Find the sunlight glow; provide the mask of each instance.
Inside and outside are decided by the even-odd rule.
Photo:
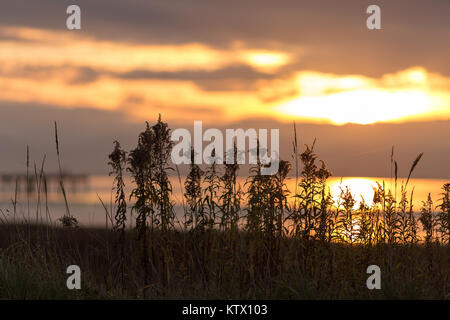
[[[276,107],[276,112],[286,117],[294,117],[309,121],[322,122],[329,122],[340,125],[348,123],[367,124],[382,122],[402,121],[407,119],[432,118],[450,118],[450,96],[448,91],[442,90],[443,85],[433,91],[431,86],[440,83],[448,85],[449,80],[434,74],[431,80],[430,75],[422,68],[416,67],[394,74],[388,74],[379,79],[373,79],[361,76],[339,76],[314,72],[300,72],[297,78],[300,95],[296,98],[286,102]]]
[[[275,52],[247,52],[245,56],[244,60],[251,65],[260,70],[269,72],[274,70],[288,63],[290,59],[287,54]]]
[[[360,205],[363,199],[368,206],[371,206],[373,202],[374,190],[372,189],[377,187],[376,181],[371,179],[357,177],[353,178],[343,178],[342,180],[337,178],[332,178],[328,184],[335,205],[338,201],[342,190],[345,190],[347,186],[356,202],[354,207],[355,211]]]
[[[354,74],[335,74],[304,70],[296,72],[291,64],[293,57],[289,50],[281,51],[250,47],[245,43],[234,44],[227,48],[210,46],[200,43],[164,44],[131,43],[100,40],[78,33],[33,28],[11,27],[0,27],[0,100],[23,103],[46,104],[62,108],[91,108],[123,112],[132,119],[147,119],[163,111],[168,121],[181,118],[187,121],[199,119],[214,120],[219,115],[225,121],[234,121],[246,118],[268,118],[291,122],[294,118],[306,122],[342,125],[347,123],[370,124],[377,122],[396,122],[416,120],[450,120],[450,77],[428,71],[420,66],[381,76],[377,78]],[[244,71],[249,68],[273,75],[266,77],[257,74],[241,77],[241,69],[225,70],[244,65]],[[219,77],[211,73],[222,70]]]
[[[327,180],[327,185],[330,189],[330,191],[335,205],[343,188],[344,191],[347,186],[356,202],[354,208],[354,210],[358,209],[363,198],[368,207],[373,204],[374,188],[377,188],[377,181],[381,186],[384,182],[386,193],[390,190],[393,196],[399,201],[400,196],[401,186],[405,184],[407,178],[399,178],[397,182],[397,189],[395,189],[395,181],[381,177],[346,177],[342,178],[332,177]],[[447,180],[427,179],[416,179],[412,178],[409,183],[408,201],[410,195],[411,189],[414,188],[414,194],[413,203],[415,208],[419,208],[422,204],[422,200],[427,198],[429,192],[432,196],[432,197],[437,199],[441,197],[441,186],[448,182]]]
[[[279,108],[281,112],[302,117],[316,119],[326,119],[330,120],[335,124],[355,123],[360,124],[368,124],[377,122],[403,118],[425,112],[430,109],[430,101],[428,97],[424,92],[416,91],[401,91],[391,92],[379,90],[354,90],[356,91],[345,92],[317,97],[304,97],[290,102]]]

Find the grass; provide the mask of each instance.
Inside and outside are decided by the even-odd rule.
[[[301,152],[294,137],[293,150],[296,185],[293,195],[284,183],[291,169],[291,162],[281,160],[277,175],[261,176],[262,163],[253,166],[244,186],[237,184],[238,164],[228,164],[221,168],[214,163],[204,169],[192,164],[184,186],[184,214],[181,222],[174,213],[174,202],[168,174],[172,169],[168,160],[172,146],[169,127],[159,118],[155,125],[148,124],[139,137],[136,148],[126,153],[116,141],[109,161],[115,181],[115,212],[105,212],[113,227],[101,229],[79,227],[66,202],[66,212],[58,225],[46,219],[46,223],[33,223],[29,220],[0,223],[0,298],[13,299],[292,299],[450,299],[449,258],[450,184],[444,185],[441,199],[435,204],[430,197],[422,204],[418,218],[412,205],[413,189],[408,194],[407,185],[401,187],[401,195],[397,201],[397,164],[392,150],[391,159],[396,187],[393,193],[380,183],[376,189],[372,206],[362,204],[355,210],[355,200],[348,189],[343,189],[337,204],[333,202],[325,183],[332,173],[314,152],[314,143]],[[73,264],[81,267],[82,289],[70,291],[66,287],[66,267]],[[382,290],[368,290],[366,268],[374,264],[381,268]],[[128,173],[132,176],[134,185],[131,194],[125,194],[124,175]],[[45,188],[44,164],[35,179]],[[421,159],[421,153],[411,165],[408,181]],[[60,167],[59,142],[55,123],[58,162]],[[62,178],[59,184],[66,200]],[[235,147],[229,156],[237,157]],[[36,222],[42,212],[38,208]],[[132,219],[135,227],[129,227]]]

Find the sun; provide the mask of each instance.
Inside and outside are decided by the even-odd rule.
[[[427,111],[430,104],[429,98],[425,92],[410,90],[412,91],[386,91],[375,89],[364,89],[313,97],[301,97],[279,106],[278,111],[283,114],[321,122],[329,122],[340,125],[348,123],[365,124],[394,121],[412,117]]]
[[[352,123],[365,125],[380,122],[400,122],[409,120],[429,118],[448,113],[448,99],[430,91],[431,76],[423,68],[412,68],[393,74],[387,74],[380,78],[371,78],[359,75],[345,75],[341,76],[316,72],[301,72],[297,75],[296,82],[298,90],[298,96],[275,106],[275,113],[284,118],[296,118],[310,122],[329,123],[340,125]]]
[[[377,186],[376,179],[367,178],[359,177],[350,177],[348,178],[331,178],[328,184],[330,191],[332,197],[335,204],[338,203],[339,198],[341,193],[341,190],[345,190],[346,187],[348,187],[353,197],[356,201],[353,209],[358,209],[363,198],[366,205],[371,206],[372,204],[374,194],[374,190]]]

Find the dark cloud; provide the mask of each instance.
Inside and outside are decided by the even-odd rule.
[[[248,66],[242,65],[237,65],[211,71],[200,70],[193,71],[158,72],[142,69],[121,73],[94,69],[89,67],[85,67],[63,66],[59,67],[47,66],[32,66],[16,67],[13,71],[9,70],[3,70],[0,65],[0,73],[12,77],[37,78],[45,78],[57,73],[66,75],[67,82],[71,84],[81,84],[93,82],[101,76],[107,76],[127,80],[171,80],[188,81],[192,82],[204,91],[231,91],[235,90],[244,91],[250,91],[258,89],[257,82],[261,80],[273,80],[282,75],[278,74],[276,75],[257,71]],[[136,97],[134,96],[125,102],[132,102]],[[140,98],[138,102],[143,102]]]
[[[108,155],[112,146],[112,141],[117,140],[123,141],[124,145],[129,148],[133,145],[135,136],[142,124],[127,122],[125,116],[119,112],[112,112],[93,109],[62,109],[57,106],[14,103],[2,101],[0,105],[0,146],[1,150],[0,165],[0,172],[21,172],[25,171],[26,155],[26,147],[29,146],[31,151],[31,163],[41,161],[43,155],[47,154],[46,167],[47,172],[56,172],[57,168],[54,133],[54,121],[58,122],[60,147],[63,167],[69,171],[93,173],[98,172],[107,173],[108,169],[106,165]]]
[[[158,72],[142,69],[121,73],[94,69],[89,67],[77,67],[68,65],[59,67],[49,66],[33,66],[15,67],[13,71],[0,68],[0,73],[12,77],[37,78],[45,78],[56,73],[65,75],[69,84],[80,84],[93,82],[103,75],[126,80],[169,80],[190,81],[196,84],[200,88],[207,91],[223,91],[230,90],[249,91],[258,89],[256,83],[260,80],[274,80],[283,74],[270,74],[257,71],[250,67],[245,65],[237,65],[211,71],[202,70],[193,71]]]
[[[255,89],[255,83],[259,80],[268,80],[275,79],[275,75],[257,71],[248,66],[240,65],[232,66],[212,71],[190,71],[168,72],[157,72],[146,70],[135,70],[120,74],[114,74],[114,76],[124,79],[147,79],[191,81],[204,90],[220,91],[225,90],[247,90],[247,91]]]
[[[242,65],[243,66],[232,66],[212,71],[191,71],[169,72],[156,72],[145,70],[136,70],[120,74],[119,77],[127,79],[145,79],[190,80],[214,80],[237,79],[249,80],[268,79],[274,79],[275,77],[271,74],[256,71],[250,67]]]
[[[137,95],[132,95],[127,97],[123,102],[121,109],[124,113],[124,114],[129,113],[133,114],[134,113],[138,114],[145,110],[145,114],[150,113],[147,111],[154,111],[154,114],[175,114],[183,120],[183,116],[190,115],[200,114],[205,115],[213,114],[218,116],[223,116],[223,112],[217,108],[212,107],[195,105],[196,106],[190,105],[177,106],[165,105],[160,103],[156,103],[152,105],[147,102],[142,98]]]
[[[399,165],[399,177],[406,177],[413,161],[420,152],[424,152],[424,156],[414,173],[415,178],[431,178],[450,179],[450,173],[447,166],[450,161],[450,139],[442,139],[436,144],[436,137],[445,137],[450,136],[450,121],[437,121],[433,122],[414,122],[397,124],[389,123],[366,125],[349,124],[342,126],[337,126],[325,124],[297,123],[297,132],[300,149],[306,144],[311,145],[316,138],[315,151],[325,161],[335,176],[355,176],[390,177],[390,160],[391,148],[395,145],[395,157]],[[268,119],[254,119],[226,125],[231,128],[280,128],[280,154],[283,159],[292,160],[293,123],[282,123]]]
[[[73,84],[78,84],[89,83],[95,81],[100,76],[99,72],[91,68],[87,67],[79,67],[81,68],[77,68],[77,71],[75,75],[70,81]]]
[[[338,73],[357,73],[375,76],[421,64],[430,70],[450,75],[450,2],[445,0],[419,0],[375,1],[382,9],[382,30],[370,31],[365,27],[366,9],[374,1],[348,0],[333,0],[311,1],[290,0],[280,1],[264,0],[242,1],[235,0],[223,1],[205,1],[193,0],[173,1],[159,0],[155,1],[133,0],[126,1],[112,0],[80,0],[76,2],[82,9],[82,31],[76,31],[96,38],[138,43],[170,44],[196,42],[226,48],[237,40],[247,46],[288,51],[301,58],[301,68]],[[71,1],[41,0],[29,1],[18,0],[0,3],[0,25],[27,26],[65,30],[65,10]]]
[[[9,69],[10,68],[5,69],[0,66],[0,75],[4,75],[13,78],[24,78],[45,79],[53,76],[56,74],[65,76],[65,80],[70,84],[78,84],[89,83],[94,81],[103,73],[88,67],[76,67],[67,65],[59,67],[49,66],[15,66],[13,70]]]
[[[40,162],[43,154],[47,154],[47,172],[57,171],[53,122],[58,121],[60,145],[64,168],[73,172],[108,173],[107,157],[112,147],[112,141],[119,140],[127,151],[136,146],[137,136],[144,128],[144,122],[128,122],[122,113],[87,109],[64,109],[48,106],[0,102],[1,115],[0,120],[0,146],[1,150],[0,165],[1,171],[24,171],[26,161],[26,145],[30,146],[32,161]],[[414,177],[449,179],[450,175],[448,168],[450,161],[450,140],[442,138],[436,143],[436,137],[450,137],[450,121],[439,121],[396,124],[352,125],[338,126],[297,123],[299,146],[310,144],[317,138],[316,150],[320,158],[325,160],[335,176],[390,176],[390,153],[392,145],[395,145],[396,160],[399,164],[399,176],[406,176],[414,158],[421,152],[426,153],[414,173]],[[224,130],[228,128],[280,128],[280,154],[283,159],[291,160],[293,135],[292,123],[284,123],[262,118],[224,124],[219,113],[216,121],[204,122],[203,130],[212,127]],[[186,128],[192,131],[193,123],[187,122],[180,117],[178,121],[168,123],[171,128]],[[152,124],[156,119],[148,119]],[[191,112],[196,112],[193,106]]]

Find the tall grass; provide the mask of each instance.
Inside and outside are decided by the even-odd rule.
[[[191,163],[184,185],[184,215],[181,227],[177,229],[172,190],[168,175],[172,170],[169,161],[172,145],[169,126],[160,119],[153,125],[147,123],[144,131],[139,134],[137,146],[128,152],[122,149],[119,142],[115,142],[109,163],[114,180],[115,211],[108,214],[114,226],[110,229],[61,228],[48,224],[31,226],[17,222],[14,208],[14,224],[1,223],[0,242],[0,296],[8,298],[201,298],[327,298],[331,299],[352,298],[449,298],[449,224],[450,219],[449,184],[443,186],[442,198],[435,205],[429,196],[416,216],[412,204],[414,189],[407,190],[410,178],[422,157],[421,153],[412,163],[406,184],[401,186],[400,196],[397,202],[398,165],[392,148],[391,161],[394,190],[388,189],[384,182],[378,183],[370,206],[364,199],[356,208],[356,201],[349,188],[342,188],[337,202],[332,198],[326,182],[332,173],[315,152],[315,142],[299,151],[295,123],[293,148],[296,189],[288,190],[286,182],[293,167],[287,160],[280,160],[278,173],[271,176],[261,175],[261,161],[252,167],[244,185],[238,183],[239,166],[236,162],[220,167],[213,161],[204,168]],[[64,288],[64,268],[71,264],[79,264],[82,270],[83,290],[74,294]],[[365,287],[367,267],[372,264],[380,266],[382,273],[382,290],[369,290]],[[72,220],[62,180],[57,127],[55,123],[55,137],[60,173],[60,184],[66,205],[66,213],[60,221],[65,228],[73,225]],[[132,193],[126,194],[123,177],[128,172],[132,178]],[[45,174],[43,163],[39,175],[47,199]],[[237,160],[237,149],[235,144],[233,149],[227,151],[227,156]],[[18,277],[25,272],[35,275],[31,279]],[[134,217],[134,228],[127,227],[126,222]],[[46,221],[52,220],[46,206]]]

